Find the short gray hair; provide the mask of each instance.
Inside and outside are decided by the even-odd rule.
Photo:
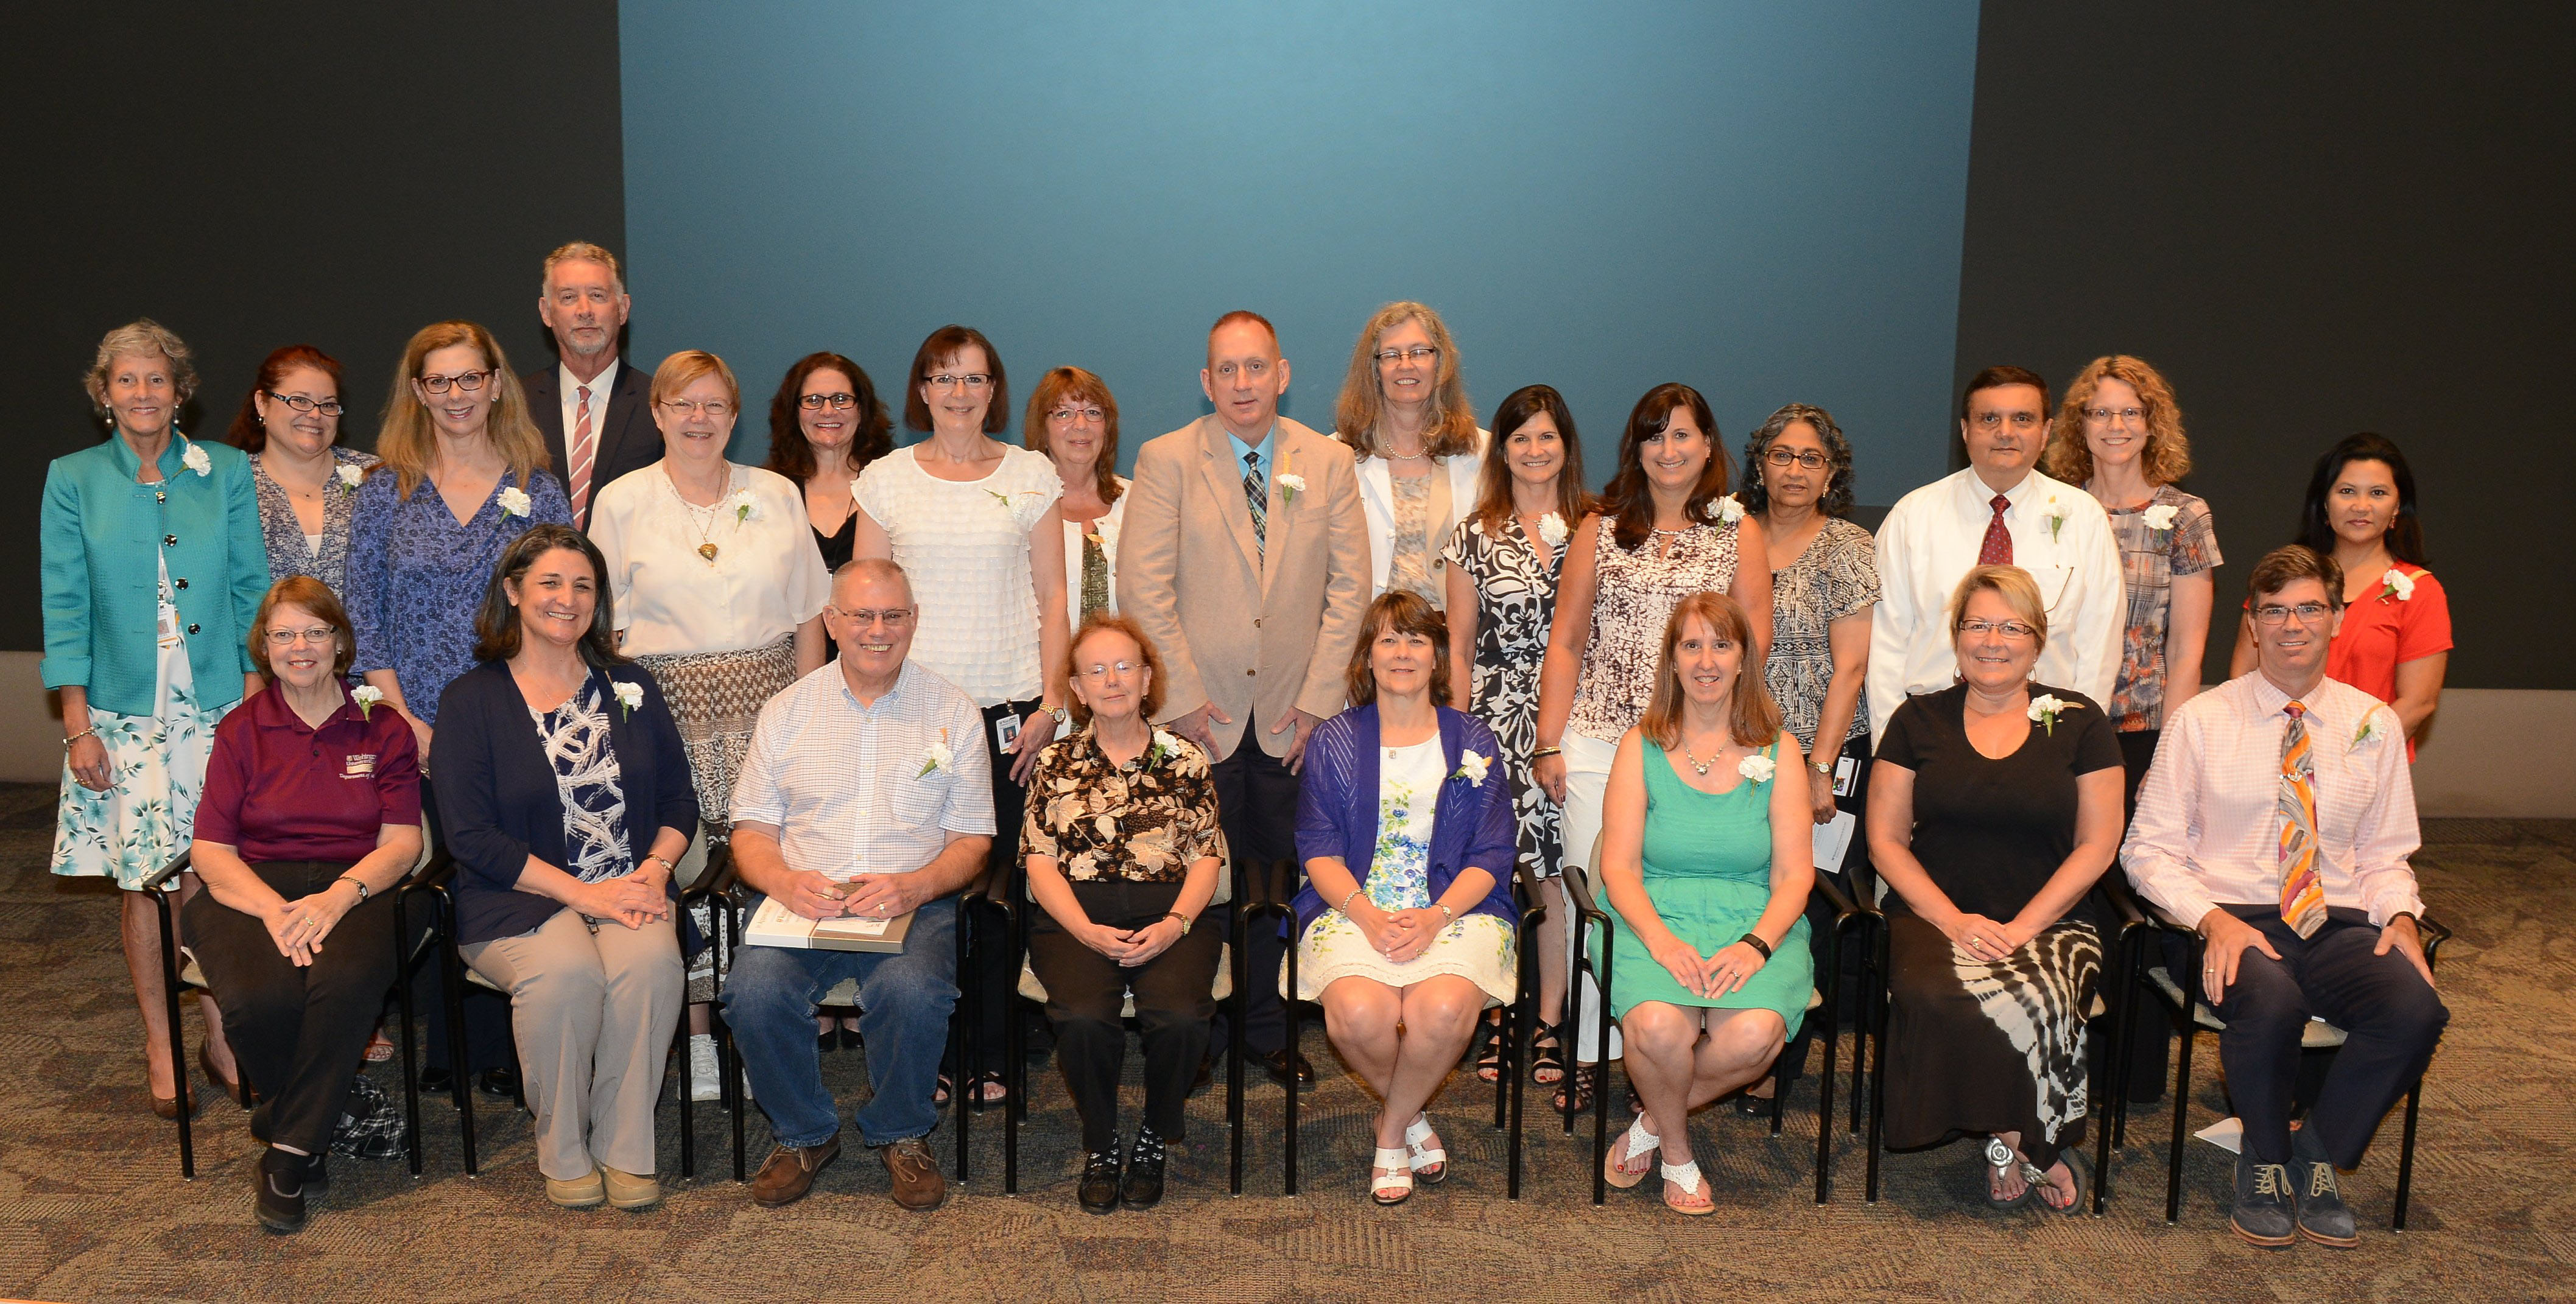
[[[614,291],[620,295],[626,294],[619,263],[614,254],[600,245],[585,241],[571,241],[550,252],[544,260],[540,295],[541,299],[550,296],[552,289],[551,276],[558,264],[568,261],[586,261],[603,265],[610,275]]]
[[[899,564],[888,558],[859,558],[843,564],[833,572],[831,590],[836,600],[845,582],[854,582],[870,579],[890,578],[903,586],[908,604],[916,599],[907,574]]]
[[[103,412],[108,407],[107,382],[115,362],[119,357],[162,355],[168,362],[177,402],[184,403],[194,395],[198,381],[190,349],[172,332],[147,317],[109,331],[101,340],[93,363],[85,377],[85,388],[95,407]]]

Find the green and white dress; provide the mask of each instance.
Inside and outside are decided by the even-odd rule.
[[[121,888],[135,889],[189,844],[217,723],[232,707],[201,708],[193,682],[187,649],[165,558],[159,570],[155,714],[147,716],[126,715],[91,707],[91,722],[107,750],[114,785],[102,794],[75,781],[66,755],[51,872],[67,876],[113,876]]]
[[[1398,989],[1444,973],[1466,977],[1495,1002],[1510,1002],[1516,990],[1516,935],[1510,921],[1491,914],[1461,914],[1422,954],[1398,964],[1372,948],[1365,933],[1338,909],[1327,909],[1308,927],[1299,946],[1297,999],[1316,1000],[1333,981],[1357,975]],[[1385,911],[1425,908],[1433,904],[1427,876],[1438,793],[1448,774],[1441,736],[1436,732],[1419,744],[1380,749],[1377,842],[1361,885],[1372,904]]]

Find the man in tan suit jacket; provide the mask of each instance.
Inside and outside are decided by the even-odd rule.
[[[1128,494],[1117,575],[1119,607],[1151,636],[1164,661],[1162,723],[1206,747],[1213,759],[1221,819],[1233,856],[1259,862],[1296,857],[1297,774],[1311,728],[1344,707],[1344,677],[1369,598],[1371,558],[1350,449],[1276,413],[1291,374],[1270,324],[1255,313],[1234,312],[1220,319],[1211,333],[1201,387],[1217,411],[1140,448]],[[1284,1043],[1285,1021],[1276,990],[1283,943],[1268,929],[1255,929],[1246,954],[1253,971],[1245,1040],[1277,1076],[1312,1081],[1312,1069]]]

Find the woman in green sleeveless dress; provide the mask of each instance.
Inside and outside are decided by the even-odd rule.
[[[1639,1184],[1659,1151],[1666,1204],[1684,1215],[1712,1213],[1712,1196],[1690,1153],[1688,1113],[1763,1076],[1801,1020],[1814,982],[1804,909],[1813,881],[1808,790],[1797,776],[1804,755],[1782,725],[1759,668],[1745,665],[1753,634],[1740,606],[1722,594],[1703,592],[1678,603],[1665,630],[1652,699],[1639,725],[1622,738],[1607,782],[1601,876],[1613,911],[1611,1001],[1623,1035],[1628,1073],[1645,1108],[1605,1161],[1607,1181],[1623,1188]]]

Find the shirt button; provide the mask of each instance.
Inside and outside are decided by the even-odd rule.
[[[192,635],[196,634],[200,632],[200,626],[196,623],[190,623],[187,627],[186,632]]]
[[[1255,669],[1248,668],[1246,672],[1247,676],[1253,676],[1257,674],[1257,670]]]
[[[156,491],[155,496],[156,503],[166,503],[167,496],[166,492]]]
[[[186,590],[189,586],[189,582],[185,577],[181,577],[174,580],[174,587],[179,590]]]
[[[175,546],[178,542],[178,537],[174,534],[165,534],[162,542],[164,546]]]

